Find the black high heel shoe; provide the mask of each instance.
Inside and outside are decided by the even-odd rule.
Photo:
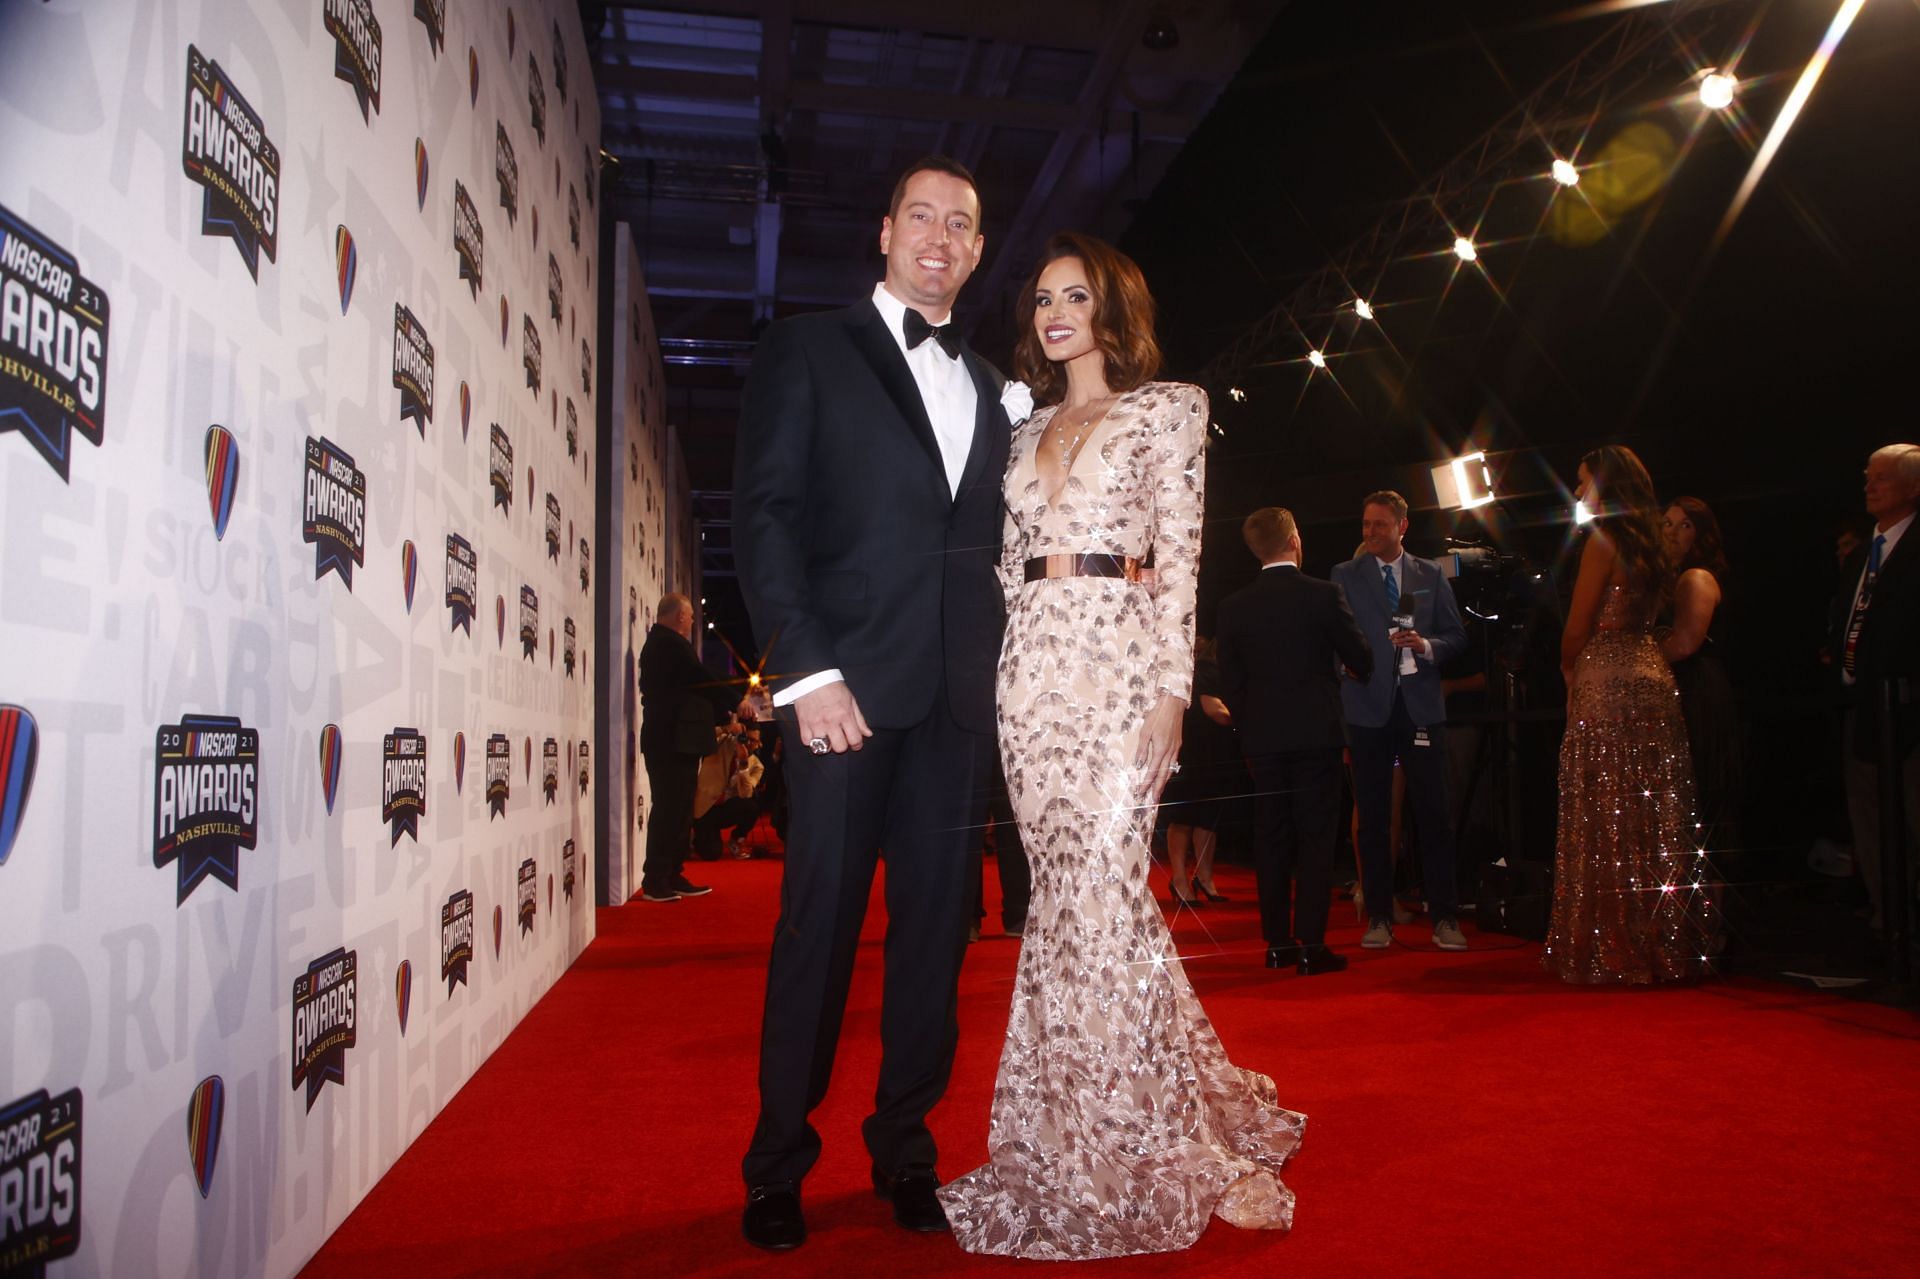
[[[1181,893],[1177,887],[1170,886],[1170,902],[1177,907],[1183,907],[1195,909],[1199,909],[1205,904],[1203,900],[1186,896]]]
[[[1212,902],[1226,902],[1232,899],[1216,891],[1213,887],[1199,884],[1196,880],[1195,886],[1206,900]]]

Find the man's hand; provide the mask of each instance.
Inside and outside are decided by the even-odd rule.
[[[1401,649],[1412,648],[1417,654],[1424,655],[1427,647],[1427,641],[1416,631],[1410,627],[1393,631],[1390,636],[1393,646]]]
[[[825,740],[834,754],[861,749],[864,739],[873,735],[847,685],[842,679],[810,691],[792,702],[798,719],[799,736],[803,747],[817,739]]]

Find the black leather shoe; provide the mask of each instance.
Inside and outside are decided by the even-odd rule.
[[[750,1187],[742,1219],[742,1234],[747,1241],[757,1247],[771,1251],[784,1251],[799,1247],[806,1240],[806,1228],[796,1183],[778,1182]]]
[[[875,1166],[871,1173],[877,1197],[891,1201],[896,1222],[905,1229],[921,1232],[944,1232],[950,1230],[950,1226],[935,1192],[940,1183],[932,1168],[923,1166],[910,1166],[891,1176]]]
[[[1301,961],[1303,952],[1301,946],[1296,943],[1277,946],[1269,946],[1266,953],[1266,967],[1273,969],[1292,967]]]
[[[1308,976],[1343,971],[1348,968],[1348,959],[1323,945],[1303,947],[1297,970],[1302,976]]]

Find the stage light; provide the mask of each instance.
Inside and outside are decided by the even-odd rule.
[[[1555,158],[1551,167],[1551,175],[1554,181],[1564,187],[1572,187],[1578,185],[1580,178],[1579,172],[1573,164],[1564,159]]]
[[[1477,250],[1472,240],[1465,236],[1458,236],[1454,242],[1453,251],[1456,257],[1463,263],[1472,263],[1476,261],[1478,256]]]
[[[761,676],[757,673],[750,673],[748,682],[750,688],[759,688],[762,684]]]
[[[1229,398],[1238,403],[1244,403],[1247,399],[1247,393],[1241,388],[1236,386],[1229,388]]]
[[[1576,526],[1581,526],[1592,522],[1595,517],[1591,509],[1581,500],[1575,500],[1573,507],[1573,521]]]
[[[1307,361],[1316,369],[1326,369],[1326,360],[1322,351],[1318,349],[1312,349],[1308,352]]]
[[[1437,504],[1448,509],[1470,510],[1490,504],[1496,500],[1492,477],[1482,450],[1430,467]]]
[[[1360,319],[1370,321],[1375,318],[1375,313],[1369,302],[1363,298],[1356,298],[1354,305],[1355,312]]]
[[[1702,105],[1713,110],[1724,110],[1732,105],[1738,80],[1732,75],[1710,69],[1701,80],[1699,95]]]

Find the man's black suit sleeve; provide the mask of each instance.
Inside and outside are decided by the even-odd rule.
[[[1371,677],[1373,666],[1373,655],[1341,588],[1335,583],[1332,587],[1331,606],[1327,613],[1327,638],[1343,665],[1362,683]]]
[[[734,550],[741,586],[757,638],[773,668],[792,677],[840,666],[830,633],[812,609],[806,555],[801,538],[809,516],[808,482],[815,424],[816,395],[801,326],[791,323],[772,324],[761,337],[746,381],[736,443],[734,478]]]
[[[1216,664],[1221,676],[1222,700],[1237,720],[1245,711],[1244,698],[1247,680],[1246,663],[1237,631],[1238,617],[1237,598],[1231,597],[1221,603],[1216,623]]]

